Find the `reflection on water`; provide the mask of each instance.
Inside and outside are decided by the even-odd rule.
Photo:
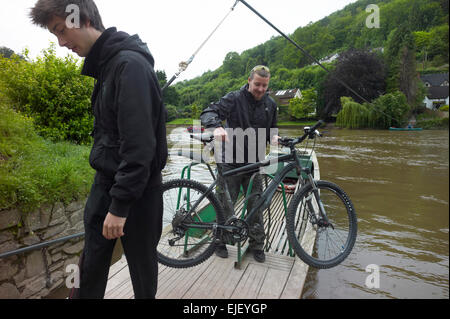
[[[358,217],[358,238],[352,253],[340,266],[327,270],[310,269],[304,291],[303,298],[449,298],[449,292],[449,160],[449,131],[437,131],[393,132],[387,131],[326,129],[325,136],[317,141],[316,148],[322,178],[339,184],[352,198]],[[169,131],[169,146],[173,149],[192,146],[200,149],[200,142],[191,141],[183,128]],[[179,177],[184,166],[189,164],[189,159],[181,156],[171,156],[167,166],[163,172],[165,180]],[[367,288],[365,282],[370,273],[364,269],[371,264],[378,265],[380,270],[380,288]],[[202,164],[192,168],[192,178],[206,184],[211,183],[212,177]],[[302,132],[298,129],[280,129],[280,136],[299,136]]]

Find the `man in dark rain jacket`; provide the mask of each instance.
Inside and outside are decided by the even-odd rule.
[[[277,145],[279,137],[276,133],[277,119],[277,107],[275,102],[267,93],[270,77],[270,70],[265,66],[260,65],[253,68],[248,79],[248,83],[238,91],[230,92],[219,101],[212,104],[201,113],[201,122],[206,128],[214,130],[215,143],[223,149],[215,149],[216,160],[219,170],[223,172],[253,162],[264,160],[267,141]],[[241,186],[246,194],[252,174],[224,177],[219,174],[216,192],[223,205],[226,219],[232,217],[234,206],[239,194]],[[252,216],[249,222],[249,250],[253,251],[253,255],[256,261],[265,262],[265,255],[263,250],[265,238],[262,210]],[[250,212],[258,196],[252,196],[262,192],[262,179],[258,173],[254,179],[247,210]],[[216,248],[216,255],[223,258],[229,257],[225,244],[219,244]],[[226,120],[226,130],[222,126],[222,121]],[[217,141],[226,141],[220,145]]]
[[[93,132],[94,142],[89,161],[97,173],[84,211],[85,245],[80,260],[80,287],[71,291],[71,298],[104,298],[112,254],[117,238],[121,239],[131,275],[135,298],[156,298],[158,266],[156,247],[161,235],[163,206],[161,185],[162,181],[161,173],[167,158],[167,147],[165,123],[166,113],[162,100],[160,88],[153,68],[154,60],[147,47],[137,35],[131,36],[114,28],[104,29],[96,4],[91,0],[38,0],[30,15],[34,23],[46,28],[57,36],[59,45],[66,47],[85,59],[82,74],[95,78],[96,83],[92,97],[92,106],[95,119]],[[79,8],[80,20],[79,26],[72,24],[77,19],[69,19],[70,9],[74,5]]]

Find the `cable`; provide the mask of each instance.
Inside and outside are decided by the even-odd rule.
[[[209,40],[212,36],[224,22],[233,11],[239,2],[239,0],[236,0],[236,1],[232,8],[231,9],[220,22],[216,27],[210,34],[206,39],[187,61],[184,61],[180,62],[179,67],[179,71],[175,73],[175,75],[166,83],[162,89],[163,92],[172,84],[174,80],[178,78],[181,73],[185,71],[190,64],[191,64],[195,57],[198,53],[204,46]]]

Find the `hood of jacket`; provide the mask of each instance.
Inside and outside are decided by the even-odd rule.
[[[154,65],[154,59],[147,46],[139,37],[138,35],[133,35],[131,36],[125,32],[119,31],[114,27],[112,27],[104,31],[94,44],[84,62],[84,65],[82,70],[82,74],[98,79],[101,69],[119,52],[123,50],[129,50],[137,52],[143,55],[153,67]]]

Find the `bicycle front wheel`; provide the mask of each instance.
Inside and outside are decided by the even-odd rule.
[[[340,187],[333,183],[325,181],[316,181],[319,194],[319,201],[315,196],[312,185],[309,183],[302,187],[294,196],[288,208],[287,221],[287,229],[289,241],[297,255],[307,264],[313,267],[322,269],[334,267],[342,262],[350,253],[356,240],[357,230],[357,220],[355,211],[352,203],[348,196]],[[326,213],[326,218],[322,217],[319,208],[322,204]]]
[[[195,181],[182,179],[177,179],[163,183],[163,199],[164,203],[163,222],[163,229],[161,237],[157,247],[158,261],[167,266],[177,268],[185,268],[197,265],[208,259],[213,253],[215,248],[212,227],[216,222],[223,223],[221,206],[216,197],[212,192],[207,196],[203,196],[207,191],[207,187]],[[201,225],[206,228],[194,227],[187,227],[187,225]],[[192,208],[197,204],[196,209]]]

